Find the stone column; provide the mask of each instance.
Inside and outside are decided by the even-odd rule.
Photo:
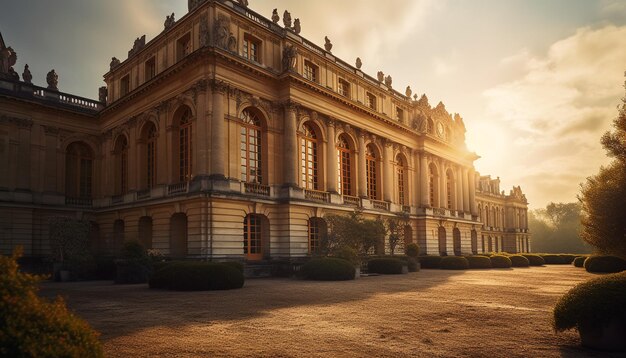
[[[474,216],[478,215],[477,214],[477,208],[475,194],[476,189],[475,184],[475,172],[473,168],[469,172],[469,191],[468,189],[469,195],[469,199],[471,214]]]
[[[427,158],[426,153],[422,152],[420,155],[420,195],[421,200],[420,207],[427,207],[430,205],[429,190],[429,171],[428,162]]]
[[[358,136],[359,153],[358,164],[358,193],[359,197],[363,198],[367,198],[367,191],[366,168],[366,162],[365,155],[366,151],[365,140],[365,133],[361,132]]]
[[[337,193],[338,183],[338,178],[337,180],[338,172],[337,153],[335,137],[335,123],[332,119],[328,121],[327,132],[328,141],[327,150],[327,160],[328,166],[327,184],[326,186],[328,192]]]
[[[207,169],[209,160],[208,155],[209,150],[208,147],[209,143],[204,139],[206,134],[208,131],[208,119],[206,115],[208,98],[207,97],[207,85],[206,81],[199,81],[195,86],[197,90],[196,119],[195,123],[197,130],[194,130],[193,134],[195,161],[192,168],[195,175],[206,175],[208,171]],[[224,138],[224,146],[226,141]]]
[[[446,187],[446,174],[445,170],[444,163],[443,161],[440,161],[440,178],[439,176],[440,181],[439,188],[440,186],[439,195],[440,202],[439,200],[439,207],[442,208],[447,208]]]
[[[383,189],[383,200],[389,202],[393,201],[393,185],[394,187],[393,178],[393,167],[392,162],[393,150],[392,145],[389,141],[385,141],[383,149]]]
[[[456,210],[463,211],[464,209],[464,193],[466,190],[463,185],[464,179],[463,175],[463,171],[461,167],[460,166],[457,170],[457,178],[456,183],[455,181],[457,191],[456,206]]]
[[[419,173],[420,159],[418,150],[412,150],[414,151],[408,150],[411,154],[411,159],[413,162],[413,170],[411,174],[412,176],[410,182],[411,182],[410,195],[410,202],[409,200],[410,205],[417,207],[420,205],[420,199],[421,189],[419,185],[420,183]]]
[[[470,200],[469,189],[470,191],[469,184],[469,176],[468,171],[466,168],[462,168],[461,173],[462,171],[462,175],[463,197],[463,211],[466,212],[470,212]]]
[[[283,136],[284,144],[284,163],[283,161],[284,169],[284,185],[294,187],[298,184],[297,175],[297,165],[298,159],[297,152],[298,154],[297,145],[297,135],[296,131],[297,129],[296,106],[289,102],[284,109],[284,132]]]
[[[129,130],[128,149],[127,168],[127,189],[129,192],[137,190],[141,188],[139,181],[139,171],[143,169],[139,167],[139,163],[141,163],[139,150],[139,146],[140,136],[136,123],[136,119],[132,119],[129,122],[130,127]]]
[[[226,159],[226,128],[224,116],[224,97],[227,90],[227,85],[222,82],[214,81],[212,88],[212,106],[213,106],[211,122],[211,178],[224,179],[225,177]]]

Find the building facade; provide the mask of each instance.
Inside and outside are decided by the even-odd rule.
[[[144,36],[137,39],[124,62],[113,57],[97,102],[58,91],[56,72],[49,72],[46,87],[35,86],[26,67],[21,79],[13,68],[16,52],[1,41],[0,96],[0,250],[4,253],[21,244],[29,256],[49,255],[48,220],[57,215],[91,220],[93,244],[103,251],[114,251],[125,240],[135,239],[172,257],[261,260],[310,256],[327,230],[324,217],[331,214],[348,214],[358,207],[366,218],[383,218],[401,215],[406,219],[405,242],[418,242],[422,253],[456,255],[494,251],[525,252],[531,250],[527,222],[527,201],[518,186],[507,195],[499,189],[499,180],[477,174],[472,163],[479,157],[465,148],[465,125],[460,115],[448,113],[443,103],[431,107],[426,96],[413,96],[409,87],[402,94],[392,87],[392,78],[380,72],[374,77],[362,72],[359,58],[353,66],[334,56],[329,39],[322,48],[300,36],[300,20],[292,21],[289,13],[267,19],[248,8],[247,1],[189,0],[189,12],[177,21],[168,15],[163,32],[147,43]]]

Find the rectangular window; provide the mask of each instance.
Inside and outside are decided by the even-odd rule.
[[[243,56],[247,59],[255,62],[260,63],[260,57],[261,41],[250,36],[246,34],[244,37],[243,46]]]
[[[339,79],[338,82],[338,93],[343,96],[345,97],[349,97],[350,86],[348,82],[342,79]]]
[[[177,57],[177,61],[179,61],[189,54],[191,53],[191,37],[189,33],[187,33],[179,39],[177,41],[177,47],[176,51]]]
[[[376,110],[376,96],[371,93],[367,92],[366,95],[366,106],[374,110]]]
[[[404,112],[401,108],[397,107],[396,108],[396,120],[400,121],[401,122],[403,121],[404,113]]]
[[[304,64],[304,77],[309,80],[315,82],[317,82],[318,75],[317,72],[318,71],[318,67],[309,61],[305,61]]]
[[[130,80],[129,75],[125,75],[120,81],[120,95],[123,96],[127,94],[130,90]]]
[[[153,57],[151,58],[145,62],[145,71],[144,75],[145,81],[148,81],[156,76],[156,64],[155,57]]]

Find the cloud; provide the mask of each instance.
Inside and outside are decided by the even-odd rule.
[[[600,165],[608,162],[599,141],[601,134],[610,128],[612,121],[617,115],[616,107],[623,95],[623,74],[626,69],[626,48],[623,44],[626,37],[626,26],[618,27],[610,25],[595,29],[587,27],[578,29],[575,34],[552,44],[544,56],[531,56],[525,48],[517,54],[503,59],[501,63],[507,65],[514,63],[525,69],[520,77],[484,91],[483,95],[486,101],[486,112],[482,122],[488,126],[506,127],[506,131],[499,130],[498,134],[505,138],[506,145],[496,157],[496,161],[476,164],[502,177],[509,183],[519,183],[526,187],[529,199],[536,207],[545,205],[547,198],[559,198],[574,202],[579,183],[597,171]],[[480,153],[491,159],[494,148],[471,137],[472,146]],[[468,137],[482,135],[469,130]]]

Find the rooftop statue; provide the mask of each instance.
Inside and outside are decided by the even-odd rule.
[[[411,86],[407,86],[405,91],[405,95],[410,98],[412,93],[412,91],[410,87]]]
[[[116,67],[120,65],[120,60],[115,57],[112,57],[110,64],[110,70],[112,70]]]
[[[0,75],[5,74],[10,74],[13,67],[17,61],[17,55],[15,51],[10,46],[6,47],[2,46],[0,49]]]
[[[50,72],[49,71],[46,78],[48,86],[47,88],[53,90],[58,90],[58,76],[53,68]]]
[[[379,82],[383,82],[384,80],[384,73],[382,71],[378,71],[377,74],[377,78]]]
[[[174,11],[170,16],[166,16],[166,19],[164,23],[164,30],[166,30],[172,27],[175,23],[175,16]]]
[[[275,8],[272,13],[272,17],[271,18],[273,22],[277,24],[280,19],[277,8]]]
[[[105,103],[107,99],[108,94],[108,90],[106,86],[101,86],[103,87],[100,87],[98,92],[99,94],[99,101],[103,103]]]
[[[238,3],[244,7],[248,7],[249,3],[248,4],[248,0],[238,0]]]
[[[292,26],[292,21],[290,13],[286,10],[285,10],[283,14],[283,23],[285,28],[291,28]]]
[[[289,71],[293,69],[295,67],[296,63],[297,51],[297,47],[292,45],[287,44],[283,49],[283,56],[282,61],[283,67],[283,71]]]
[[[361,57],[357,57],[356,62],[355,64],[357,69],[361,69],[362,63],[361,59],[359,58]]]
[[[392,77],[389,75],[385,77],[384,81],[385,85],[391,88],[392,86]]]
[[[331,52],[333,46],[330,40],[326,35],[325,38],[325,43],[324,45],[325,49],[327,52]]]
[[[188,11],[192,11],[204,2],[207,0],[188,0]]]
[[[146,40],[146,36],[145,34],[142,36],[137,38],[134,42],[133,47],[132,49],[128,51],[128,57],[130,57],[141,50],[145,45]]]
[[[293,31],[297,34],[299,34],[301,31],[300,19],[298,17],[294,22]]]
[[[22,72],[22,77],[25,83],[32,83],[32,75],[29,69],[29,68],[28,64],[25,64],[23,74]]]

